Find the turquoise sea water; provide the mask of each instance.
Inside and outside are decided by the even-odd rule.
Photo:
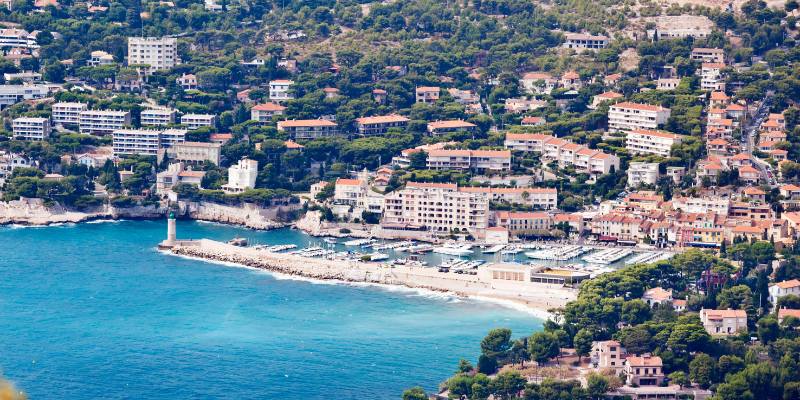
[[[165,233],[165,221],[127,221],[38,228],[0,227],[0,372],[29,394],[31,399],[182,399],[197,398],[264,399],[399,399],[402,389],[419,384],[431,391],[453,371],[460,357],[474,358],[479,352],[479,341],[491,327],[510,327],[518,337],[540,328],[542,322],[527,314],[496,305],[399,289],[343,285],[283,279],[263,272],[168,256],[154,249]],[[255,232],[222,225],[178,222],[179,237],[228,239],[239,233],[261,243],[302,243],[310,239],[296,231]]]

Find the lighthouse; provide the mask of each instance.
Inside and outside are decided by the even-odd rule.
[[[167,238],[159,244],[159,248],[164,249],[168,249],[174,247],[177,241],[176,236],[176,221],[174,212],[171,211],[168,216],[167,231]]]

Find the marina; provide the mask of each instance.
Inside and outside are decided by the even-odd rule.
[[[603,264],[605,265],[614,263],[634,253],[633,250],[626,248],[610,248],[593,253],[583,257],[583,261],[592,264]]]
[[[569,260],[589,252],[593,250],[593,248],[588,246],[572,245],[560,247],[547,248],[531,252],[525,252],[526,257],[533,259],[563,261]]]

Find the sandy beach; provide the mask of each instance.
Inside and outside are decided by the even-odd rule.
[[[400,286],[449,293],[460,296],[495,302],[523,309],[545,319],[550,316],[549,309],[561,307],[576,297],[578,291],[560,286],[528,282],[522,282],[511,285],[506,282],[499,285],[478,275],[443,273],[434,268],[399,266],[386,266],[382,264],[370,262],[334,260],[301,257],[296,255],[280,254],[252,248],[240,247],[206,239],[194,241],[180,241],[170,250],[173,254],[207,260],[240,265],[288,275],[321,280],[330,280],[351,283],[362,283]]]

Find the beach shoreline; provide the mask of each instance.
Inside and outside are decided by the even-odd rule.
[[[231,266],[250,268],[274,273],[284,279],[313,280],[348,285],[365,285],[390,288],[401,287],[451,295],[458,297],[488,302],[520,310],[545,320],[553,315],[548,310],[561,307],[576,297],[577,290],[547,284],[523,283],[513,286],[506,284],[499,287],[477,275],[443,273],[433,268],[400,266],[388,266],[370,262],[316,259],[292,255],[275,253],[243,247],[239,247],[206,239],[194,241],[179,241],[167,252],[173,255]]]

